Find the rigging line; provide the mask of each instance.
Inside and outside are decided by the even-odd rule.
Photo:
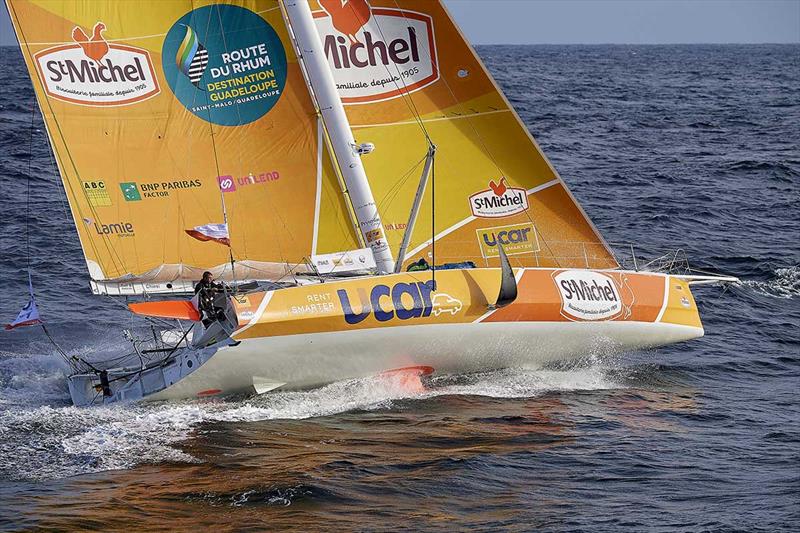
[[[284,230],[282,234],[287,235],[290,241],[295,241],[294,234],[287,221],[282,214],[282,210],[276,207],[273,201],[272,195],[269,191],[265,196],[270,205],[272,213]],[[289,37],[295,48],[295,55],[300,59],[299,47],[296,42],[291,31],[291,27],[288,21],[288,16],[284,13],[282,3],[280,6],[284,21],[289,31]],[[278,254],[284,263],[288,264],[287,256],[284,252],[283,240],[279,239],[274,239]],[[314,123],[316,123],[317,112],[316,111],[320,107],[316,104],[314,96],[310,96],[313,105],[315,109],[314,116]],[[300,113],[302,117],[307,119],[309,115]],[[315,169],[316,167],[316,149],[314,152]],[[315,186],[316,188],[316,172],[314,175]],[[316,135],[313,135],[314,139],[316,139]],[[313,145],[316,146],[316,141]],[[291,153],[291,150],[286,151]],[[316,133],[316,126],[314,130]]]
[[[391,78],[394,85],[399,92],[402,99],[411,112],[420,128],[425,136],[429,145],[432,144],[429,133],[422,120],[419,112],[408,88],[402,76],[399,68],[396,63],[393,63],[397,72],[397,77],[402,83],[402,89],[395,79],[395,75],[390,71],[388,63],[383,66]],[[380,34],[383,41],[386,42],[386,37],[376,16],[373,15],[370,7],[370,14]],[[394,3],[404,20],[409,21],[404,12],[399,6],[396,0]],[[356,17],[360,15],[354,12],[355,8],[351,2],[348,6]]]
[[[71,219],[68,210],[66,201],[68,202],[65,189],[61,187],[57,187],[58,192],[59,202],[61,205],[64,218],[67,223]],[[48,161],[50,164],[50,169],[54,175],[60,179],[60,177],[57,164],[54,158],[52,149],[47,149],[48,157]],[[48,140],[48,148],[50,148]],[[34,101],[34,105],[36,105],[35,100]],[[44,137],[47,137],[46,133]]]
[[[539,231],[537,226],[532,220],[531,222],[533,225],[537,238],[541,239],[547,249],[547,251],[550,255],[558,268],[563,268],[558,258],[552,250],[548,241]]]
[[[48,98],[45,95],[44,99],[53,118],[53,121],[58,131],[61,140],[64,146],[76,176],[80,182],[80,174],[71,153],[68,148],[65,137],[59,121]],[[101,236],[101,240],[105,245],[111,259],[114,263],[114,254],[119,261],[119,265],[113,265],[121,270],[125,270],[124,263],[110,244],[110,238],[106,236]],[[21,24],[15,24],[15,29],[22,37],[21,45],[24,40],[25,48],[31,61],[33,61],[33,55]],[[62,181],[68,186],[72,195],[75,200],[75,207],[82,219],[83,218],[77,196],[69,179],[64,179],[62,176]],[[14,20],[18,21],[20,20],[14,7],[13,3],[9,3]],[[99,259],[99,254],[95,245],[94,240],[87,236],[88,240]],[[90,212],[97,218],[99,217],[87,197]],[[44,87],[41,92],[46,93]],[[44,119],[45,127],[47,127],[47,123]],[[51,142],[51,149],[55,150]]]
[[[232,276],[235,284],[236,279],[232,243],[230,239],[231,228],[227,218],[227,211],[225,203],[225,194],[219,186],[219,181],[217,185],[219,189],[222,200],[225,221],[229,235],[229,252],[232,271]],[[220,5],[216,4],[215,9],[225,52],[228,53],[228,49],[225,31],[221,17],[220,9]],[[244,167],[242,159],[241,146],[237,146],[236,150],[240,173],[243,172]],[[238,119],[238,126],[242,126],[241,104],[237,99],[236,104],[236,111]],[[246,239],[244,239],[242,243],[245,258],[248,256]],[[217,162],[217,176],[220,175],[219,165]],[[213,128],[212,126],[212,139],[213,137]],[[216,159],[216,150],[215,148],[215,161]],[[208,102],[208,92],[206,98]]]
[[[66,353],[57,343],[51,335],[44,324],[40,324],[42,329],[46,336],[57,351],[69,366],[75,371],[79,370],[71,359]],[[76,357],[76,359],[85,362],[85,361]]]
[[[30,184],[32,172],[33,156],[34,118],[35,120],[35,94],[31,106],[31,123],[30,128],[29,151],[28,172],[26,182],[26,221],[25,226],[26,248],[26,265],[30,282],[31,272],[30,234]]]
[[[185,152],[186,158],[186,162],[181,164],[175,156],[173,152],[169,150],[166,143],[167,135],[170,130],[170,125],[173,117],[172,110],[172,105],[168,110],[164,127],[161,136],[165,142],[165,151],[173,168],[179,171],[184,167],[183,178],[191,179],[193,174],[189,172],[190,162],[193,160],[192,155],[194,143],[190,141],[187,142],[188,148]],[[184,234],[179,226],[185,225],[185,218],[179,202],[177,208],[177,217],[180,222],[176,230],[179,237]],[[201,202],[194,200],[194,204],[201,210],[206,220],[211,220],[211,214],[206,210],[205,205]],[[166,262],[167,239],[162,239],[162,262]],[[166,228],[166,221],[169,214],[169,208],[163,211],[163,219]],[[190,189],[187,191],[194,199],[199,194]],[[196,102],[197,95],[192,96],[192,108]],[[197,263],[193,255],[190,250],[193,263]],[[191,4],[192,9],[196,8],[193,0]],[[176,78],[180,78],[179,74],[176,74]],[[178,259],[182,260],[179,253]],[[205,32],[208,33],[208,25]],[[145,102],[149,105],[151,101]]]
[[[349,229],[345,229],[344,233],[348,234],[351,230],[354,234],[359,247],[367,247],[363,235],[359,230],[359,225],[348,189],[341,168],[334,151],[326,122],[323,117],[322,110],[311,81],[311,75],[306,67],[303,55],[291,24],[285,7],[284,0],[279,0],[279,6],[298,65],[314,108],[317,127],[321,125],[325,149],[323,156],[326,153],[338,185],[351,226]],[[338,226],[343,227],[341,219]]]
[[[378,203],[378,207],[381,208],[391,204],[398,195],[402,187],[409,178],[428,157],[427,155],[421,159],[393,184],[391,188],[387,191]]]
[[[285,9],[284,0],[280,0],[281,9],[295,54],[308,91],[316,112],[317,121],[322,125],[324,141],[329,161],[341,193],[346,211],[351,225],[345,232],[346,234],[352,231],[358,246],[362,248],[367,247],[364,235],[361,231],[351,196],[340,164],[334,150],[328,127],[324,119],[321,107],[311,80],[311,73],[306,67],[303,53],[298,43],[293,29],[289,21],[288,14]]]
[[[337,158],[333,148],[328,127],[322,113],[322,109],[315,92],[311,72],[306,68],[304,55],[292,27],[283,1],[280,2],[281,11],[288,33],[292,48],[298,60],[298,65],[304,80],[309,97],[314,109],[315,132],[321,123],[324,142],[331,165],[345,199],[345,206],[354,228],[359,246],[365,246],[352,203],[350,195],[345,182],[341,165]],[[290,236],[291,234],[279,210],[274,211]],[[319,155],[315,150],[315,163]],[[288,265],[288,262],[281,252],[281,256]]]
[[[378,204],[378,207],[381,211],[393,203],[400,193],[403,185],[408,181],[413,174],[415,170],[419,168],[420,163],[416,163],[413,167],[406,172],[399,180],[395,182],[391,189],[390,188]]]
[[[432,259],[431,263],[432,273],[432,278],[435,287],[436,256],[436,219],[435,215],[436,211],[435,207],[436,191],[436,175],[435,171],[436,167],[436,159],[434,154],[431,170],[432,174],[431,179],[431,247]]]
[[[464,118],[467,119],[467,123],[475,134],[483,149],[490,159],[500,174],[503,175],[503,171],[497,162],[494,156],[488,148],[483,138],[475,127],[473,122],[473,118],[466,112],[462,102],[456,96],[448,82],[446,76],[442,75],[440,79],[443,83],[461,112]],[[445,15],[453,24],[458,35],[467,46],[468,50],[476,60],[480,70],[487,76],[491,82],[494,82],[487,70],[484,66],[477,54],[469,43],[464,37],[461,32],[455,24],[446,9],[443,9]],[[492,87],[496,87],[499,93],[499,88],[495,82]],[[395,0],[396,5],[398,0]]]
[[[184,175],[190,178],[192,174],[191,169],[191,165],[193,161],[193,154],[195,146],[190,137],[185,155],[185,161],[183,165],[185,169]],[[180,223],[175,230],[179,237],[182,233],[181,226],[186,226],[185,214],[181,207],[180,201],[177,205],[178,216]],[[206,209],[204,203],[195,201],[195,203],[201,209],[206,221],[213,221],[213,216]],[[188,22],[187,26],[191,26],[196,20],[196,16],[194,12],[196,4],[194,0],[191,0],[190,4],[192,9],[192,14]],[[200,264],[203,262],[198,260],[189,246],[188,252],[192,264]],[[211,17],[209,16],[207,22],[204,35],[207,37],[210,29]],[[194,108],[199,94],[196,90],[192,97],[192,108]],[[172,161],[177,165],[177,158],[173,157],[171,152],[168,152]],[[216,152],[213,146],[213,129],[212,131],[212,150],[216,160]],[[210,109],[206,109],[209,119],[205,121],[210,123]],[[176,73],[176,85],[180,80],[180,75]],[[205,120],[202,116],[197,115],[200,120]],[[166,249],[166,241],[163,249]],[[184,273],[181,267],[181,275]],[[206,98],[206,104],[208,103]]]

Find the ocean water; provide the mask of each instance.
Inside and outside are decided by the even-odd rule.
[[[737,275],[744,280],[738,287],[696,289],[707,336],[685,344],[611,358],[588,355],[584,364],[536,371],[517,369],[474,375],[437,377],[425,393],[412,393],[387,381],[352,380],[305,392],[280,393],[237,401],[192,402],[79,409],[70,406],[63,364],[37,327],[0,335],[0,528],[7,530],[225,530],[494,531],[800,531],[800,46],[726,46],[486,46],[478,50],[534,135],[605,236],[612,242],[636,243],[641,259],[680,249],[695,267]],[[4,206],[0,210],[0,277],[3,281],[0,316],[10,321],[26,298],[25,264],[30,254],[41,309],[53,334],[68,352],[99,356],[126,347],[118,329],[131,321],[118,302],[90,296],[83,260],[45,142],[41,120],[31,109],[33,94],[18,49],[0,48],[0,181]],[[28,178],[31,210],[25,210]]]

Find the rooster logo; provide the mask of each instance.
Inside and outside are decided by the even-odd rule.
[[[359,43],[356,35],[367,23],[371,16],[371,10],[367,0],[318,0],[324,11],[331,17],[332,24],[336,30],[345,35],[350,39],[351,44]]]
[[[176,63],[179,70],[188,77],[190,81],[196,88],[201,89],[200,81],[205,71],[209,61],[209,55],[207,50],[200,42],[195,31],[187,24],[184,38],[178,49],[176,57]]]
[[[490,180],[489,185],[492,190],[496,196],[503,196],[507,190],[506,179],[505,177],[502,177],[498,185],[494,180]]]
[[[80,26],[76,26],[72,32],[72,37],[75,42],[79,44],[86,56],[98,63],[109,52],[109,46],[102,34],[106,29],[105,23],[97,22],[94,27],[91,39]]]

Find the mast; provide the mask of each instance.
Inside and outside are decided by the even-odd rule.
[[[381,273],[391,273],[394,269],[394,260],[386,238],[385,231],[364,169],[360,159],[361,149],[356,144],[340,97],[331,71],[326,59],[321,41],[307,0],[285,0],[284,4],[289,23],[298,47],[298,53],[308,73],[308,82],[322,114],[322,118],[328,132],[333,150],[347,188],[358,223],[357,231],[361,232],[365,241],[372,250],[378,268]]]

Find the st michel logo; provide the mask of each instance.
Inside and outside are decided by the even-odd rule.
[[[314,13],[317,30],[322,40],[326,57],[332,69],[337,87],[344,104],[370,103],[399,97],[404,93],[419,90],[437,81],[439,77],[433,22],[430,16],[412,11],[389,8],[371,7],[366,0],[318,0],[323,10]]]
[[[107,28],[103,22],[96,22],[90,37],[80,25],[74,28],[71,35],[73,42],[40,51],[34,55],[36,67],[48,97],[72,103],[89,106],[118,106],[131,104],[156,96],[160,90],[148,51],[140,48],[108,42],[103,34]]]

